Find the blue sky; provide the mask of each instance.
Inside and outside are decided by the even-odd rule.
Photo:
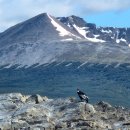
[[[0,32],[4,31],[7,28],[32,17],[41,13],[47,12],[52,15],[55,16],[66,16],[75,15],[79,16],[83,18],[88,22],[91,22],[96,24],[99,26],[106,26],[125,27],[130,27],[130,0],[0,0]]]
[[[120,12],[107,11],[93,14],[87,15],[89,16],[84,17],[85,20],[89,22],[96,23],[98,27],[99,26],[107,26],[122,27],[130,27],[130,9],[125,10]]]

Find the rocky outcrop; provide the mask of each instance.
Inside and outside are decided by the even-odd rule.
[[[77,100],[73,98],[59,99],[49,99],[46,97],[42,97],[39,95],[35,95],[27,96],[17,93],[13,93],[15,94],[4,94],[0,95],[0,128],[3,130],[21,130],[19,129],[26,130],[79,130],[111,130],[126,129],[130,130],[130,110],[122,107],[114,107],[112,106],[108,103],[104,102],[100,102],[94,105],[88,103],[87,105],[85,102],[80,102]]]

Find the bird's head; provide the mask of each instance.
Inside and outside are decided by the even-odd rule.
[[[77,87],[77,92],[79,92],[79,89]]]

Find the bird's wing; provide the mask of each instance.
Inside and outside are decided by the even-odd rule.
[[[80,94],[84,95],[86,94],[81,91],[79,91]]]
[[[84,93],[82,96],[83,99],[87,99],[88,98]]]

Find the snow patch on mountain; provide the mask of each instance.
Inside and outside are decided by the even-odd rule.
[[[87,61],[83,63],[76,68],[78,69],[87,64],[89,62]]]
[[[73,26],[85,39],[86,37],[86,30],[85,32],[84,28],[81,28],[77,26],[74,24]]]
[[[80,34],[86,39],[92,42],[102,42],[100,43],[106,42],[106,41],[99,39],[96,38],[100,35],[94,35],[94,38],[87,37],[86,34],[90,31],[84,30],[88,28],[84,27],[79,27],[74,24],[73,26],[76,30],[76,32],[77,30],[79,34]]]
[[[106,33],[112,33],[112,31],[110,30],[106,30],[102,29],[101,32]]]
[[[116,43],[120,43],[120,39],[116,39]]]
[[[3,68],[9,69],[7,68],[9,68],[13,65],[11,64],[8,65]]]
[[[73,63],[69,63],[64,66],[68,67],[72,65],[72,64]]]
[[[74,39],[71,38],[67,38],[69,39],[63,39],[60,41],[72,41]]]
[[[127,42],[126,39],[121,38],[120,40],[124,42]]]
[[[88,38],[88,36],[86,39],[92,42],[99,43],[97,42],[102,43],[106,42],[106,41],[99,39],[95,38],[97,37],[92,38]]]
[[[56,22],[55,21],[51,16],[47,14],[50,19],[52,24],[53,24],[54,27],[56,27],[56,29],[59,33],[59,35],[63,37],[66,36],[73,36],[79,39],[81,39],[81,38],[75,35],[68,31]],[[72,38],[71,37],[71,39],[72,39]]]
[[[127,41],[125,39],[121,38],[122,39],[116,39],[116,41],[117,43],[124,42],[126,43]]]
[[[51,23],[55,26],[53,27],[56,27],[56,29],[60,34],[60,36],[71,35],[69,34],[71,33],[66,30],[61,26],[53,20],[53,18],[49,15],[47,16],[51,19]]]

